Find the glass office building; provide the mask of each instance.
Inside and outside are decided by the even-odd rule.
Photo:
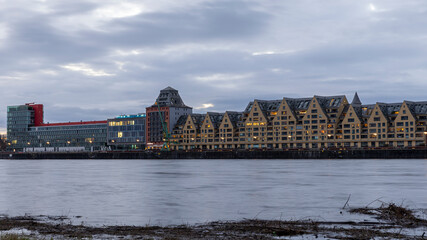
[[[53,124],[46,124],[43,126],[31,127],[28,132],[32,142],[27,142],[27,150],[32,151],[28,148],[34,147],[33,152],[38,148],[56,148],[50,150],[63,151],[90,150],[107,150],[106,146],[107,126],[106,121],[92,121],[90,122],[77,122]]]
[[[122,115],[117,117],[113,119],[108,119],[107,144],[111,150],[144,150],[146,142],[145,139],[145,132],[146,118],[145,114],[136,114],[134,115]]]
[[[62,123],[53,123],[47,124],[43,123],[43,104],[38,104],[30,103],[25,105],[13,106],[8,106],[7,121],[8,151],[22,151],[31,152],[35,151],[39,152],[44,151],[82,151],[107,150],[106,141],[107,143],[107,121],[86,121]]]

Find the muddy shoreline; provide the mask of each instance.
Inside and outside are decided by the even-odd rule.
[[[82,225],[71,225],[66,217],[34,216],[9,217],[5,216],[0,218],[0,239],[80,239],[84,238],[95,239],[316,239],[426,239],[427,223],[424,213],[417,213],[412,210],[393,204],[383,204],[377,208],[362,207],[341,209],[356,215],[367,215],[374,221],[338,221],[338,222],[307,220],[286,221],[276,220],[247,219],[240,221],[211,222],[203,224],[168,226],[164,227],[158,226],[108,226],[98,227]]]

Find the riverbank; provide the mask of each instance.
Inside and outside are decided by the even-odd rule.
[[[242,150],[218,151],[172,151],[168,152],[146,151],[124,152],[56,152],[30,153],[0,153],[0,159],[427,159],[427,149],[371,149],[321,150],[260,150],[246,151]]]
[[[256,239],[260,240],[281,239],[360,239],[424,239],[427,228],[427,219],[419,217],[418,213],[394,204],[382,204],[377,208],[348,208],[339,210],[358,215],[364,215],[370,220],[358,221],[329,222],[308,219],[304,220],[270,220],[248,219],[240,221],[218,222],[212,222],[203,224],[171,226],[164,227],[158,226],[111,226],[95,227],[82,225],[74,225],[67,223],[68,217],[27,216],[19,217],[8,217],[4,216],[0,218],[0,239],[87,239],[197,239]]]

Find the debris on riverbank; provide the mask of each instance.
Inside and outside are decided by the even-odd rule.
[[[94,239],[170,239],[253,239],[264,240],[271,239],[324,239],[427,239],[425,232],[427,231],[427,220],[416,215],[414,211],[391,203],[392,204],[383,204],[377,208],[358,208],[348,209],[350,213],[373,216],[377,221],[355,221],[335,222],[306,220],[290,221],[247,219],[240,221],[212,222],[204,224],[171,226],[166,227],[154,226],[111,226],[97,227],[81,225],[74,225],[67,223],[66,218],[62,217],[57,218],[44,216],[0,217],[0,239],[12,240],[35,239],[83,239],[87,238]]]

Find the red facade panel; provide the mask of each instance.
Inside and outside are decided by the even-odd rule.
[[[28,103],[25,105],[27,105],[33,108],[34,112],[34,126],[39,126],[43,125],[44,113],[43,108],[43,104],[38,104]]]
[[[94,124],[98,124],[107,123],[106,119],[105,121],[84,121],[76,122],[60,123],[51,123],[39,125],[40,126],[62,126],[79,125],[83,125]]]
[[[43,104],[26,103],[25,105],[32,107],[34,111],[34,126],[60,126],[79,125],[96,124],[107,123],[107,121],[106,120],[100,121],[82,121],[78,122],[58,123],[50,123],[46,124],[42,122],[44,122],[44,117]]]

